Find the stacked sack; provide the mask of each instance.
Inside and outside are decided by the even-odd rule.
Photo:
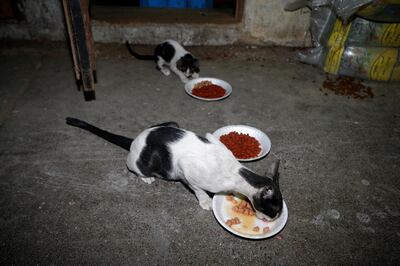
[[[319,0],[309,1],[302,0],[298,1],[292,1],[285,6],[285,10],[294,10],[306,6],[311,9],[310,30],[314,47],[305,53],[299,53],[298,57],[302,62],[319,66],[329,73],[333,74],[380,81],[400,81],[400,0],[377,0],[373,1],[359,0],[352,1],[344,0]]]

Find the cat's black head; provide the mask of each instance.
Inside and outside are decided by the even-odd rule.
[[[281,192],[279,186],[279,174],[277,170],[278,165],[274,164],[273,167],[273,173],[262,176],[256,174],[245,168],[240,169],[239,173],[250,185],[256,189],[256,193],[255,193],[249,198],[256,212],[257,217],[261,219],[272,220],[278,218],[282,210],[283,206],[283,200]]]
[[[253,197],[252,203],[254,208],[256,212],[257,217],[262,219],[273,220],[277,218],[280,214],[282,210],[283,205],[283,201],[281,193],[278,186],[273,182],[272,182],[259,190]]]
[[[193,74],[197,73],[197,75],[200,71],[199,66],[199,60],[195,58],[194,58],[192,54],[189,53],[179,59],[176,64],[177,68],[188,78],[192,77]]]

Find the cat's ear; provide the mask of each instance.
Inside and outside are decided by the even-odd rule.
[[[266,176],[272,179],[273,181],[277,186],[279,189],[279,169],[280,161],[279,159],[277,160],[271,164],[270,169],[271,170],[267,171]]]
[[[278,170],[274,176],[273,175],[273,180],[279,190],[279,172]]]

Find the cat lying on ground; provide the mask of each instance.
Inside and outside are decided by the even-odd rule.
[[[269,177],[260,176],[240,164],[233,155],[219,140],[209,133],[204,138],[190,131],[179,128],[178,123],[170,122],[153,126],[140,133],[134,140],[105,131],[78,119],[72,118],[66,118],[66,124],[84,129],[104,139],[129,151],[127,158],[127,166],[129,170],[141,178],[144,182],[151,184],[157,178],[180,181],[187,185],[195,194],[202,209],[210,210],[212,206],[212,201],[206,191],[214,193],[223,192],[238,192],[248,197],[256,211],[257,217],[261,219],[272,220],[277,218],[281,213],[283,201],[278,182],[279,175],[278,171],[279,161],[275,164]]]
[[[142,60],[154,60],[156,63],[156,68],[162,72],[166,76],[170,75],[170,70],[180,77],[181,81],[185,83],[189,81],[189,78],[198,78],[200,70],[199,67],[199,60],[194,57],[191,53],[186,50],[177,42],[173,40],[167,40],[162,43],[156,46],[155,50],[153,55],[141,55],[135,52],[129,42],[126,42],[129,52],[136,58]]]

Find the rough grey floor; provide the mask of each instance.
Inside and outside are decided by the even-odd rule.
[[[0,60],[1,85],[0,130],[0,264],[128,264],[224,264],[284,265],[351,264],[399,264],[400,222],[400,88],[397,84],[371,83],[375,97],[367,100],[348,99],[320,89],[325,76],[320,70],[291,60],[294,51],[280,48],[247,49],[229,47],[226,53],[208,48],[196,48],[202,55],[202,75],[218,77],[233,84],[233,95],[220,102],[201,102],[186,95],[180,82],[175,76],[166,77],[157,72],[152,62],[139,62],[124,54],[113,54],[112,45],[98,55],[97,101],[85,102],[81,93],[76,90],[68,54],[65,49],[3,48]],[[117,133],[134,137],[149,125],[172,120],[201,135],[229,124],[247,124],[263,130],[272,139],[272,150],[267,158],[245,165],[262,174],[276,157],[281,159],[281,186],[289,211],[289,221],[279,237],[260,241],[249,241],[230,234],[217,223],[212,213],[201,209],[193,195],[179,183],[160,181],[147,185],[128,172],[125,165],[125,151],[81,130],[64,125],[65,116],[78,117]]]

